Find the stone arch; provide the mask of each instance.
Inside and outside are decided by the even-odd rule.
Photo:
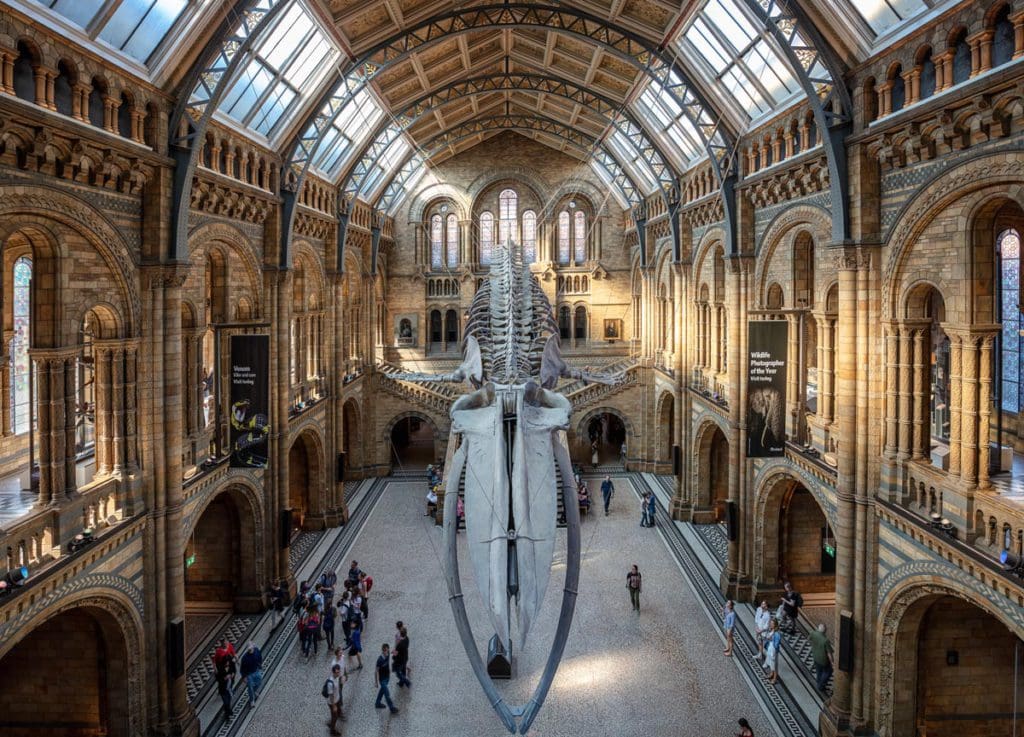
[[[725,517],[723,503],[728,497],[729,434],[727,425],[720,418],[709,414],[699,421],[694,435],[693,450],[694,456],[691,463],[692,485],[695,497],[694,502],[697,512],[694,521],[699,522],[717,521]]]
[[[1024,157],[1001,154],[989,154],[979,156],[939,173],[923,185],[899,211],[885,241],[890,255],[883,272],[882,299],[883,318],[890,319],[896,310],[903,284],[925,277],[927,270],[919,269],[909,273],[910,256],[922,235],[938,216],[959,201],[969,212],[977,213],[981,205],[992,199],[1011,200],[1024,207]],[[974,260],[968,250],[970,229],[959,227],[953,241],[959,256],[955,261],[970,265]],[[963,294],[946,307],[955,314],[967,316],[966,306],[973,303],[973,295]],[[971,282],[974,275],[968,275],[965,281]],[[973,224],[973,217],[967,220]]]
[[[479,175],[465,188],[465,195],[469,205],[468,211],[473,215],[476,210],[476,204],[483,193],[494,185],[505,181],[518,183],[529,188],[540,203],[547,202],[550,195],[547,188],[537,176],[536,170],[523,167],[502,167],[501,169],[491,170]]]
[[[468,219],[470,208],[470,197],[465,191],[450,183],[435,182],[418,191],[412,199],[409,208],[409,222],[422,222],[426,214],[435,203],[442,201],[446,201],[452,204],[460,221]]]
[[[671,465],[674,442],[677,436],[676,427],[677,422],[676,399],[675,394],[671,391],[666,390],[661,393],[656,404],[656,416],[658,420],[656,459],[661,462],[667,463]]]
[[[958,569],[939,562],[927,563],[907,563],[890,573],[879,587],[879,626],[876,631],[876,682],[878,686],[878,713],[877,730],[880,737],[903,737],[908,716],[906,705],[897,703],[897,681],[901,674],[900,669],[912,666],[917,671],[917,641],[923,618],[932,604],[942,598],[951,597],[968,603],[1002,623],[1016,638],[1024,638],[1024,619],[1019,611],[1011,615],[999,600],[998,589],[989,589]],[[900,680],[902,687],[909,688],[905,680]]]
[[[553,215],[557,203],[570,196],[577,196],[585,201],[594,217],[598,217],[607,206],[605,194],[601,192],[589,182],[578,178],[563,182],[547,193],[548,199],[544,202],[551,203],[538,213],[538,217],[549,218]]]
[[[293,526],[302,529],[319,529],[323,527],[326,508],[327,479],[325,473],[325,463],[324,442],[318,427],[312,421],[292,430],[288,454],[289,506],[292,511]]]
[[[778,251],[792,248],[795,240],[803,232],[808,232],[814,244],[827,243],[830,237],[831,221],[829,212],[817,206],[804,204],[787,207],[772,219],[757,242],[754,281],[757,294],[765,298],[767,285],[771,277],[769,268]]]
[[[267,548],[264,531],[266,523],[263,502],[264,490],[257,487],[248,471],[231,475],[200,498],[191,502],[192,508],[183,522],[186,544],[186,558],[189,553],[189,546],[199,538],[203,516],[217,505],[231,505],[229,509],[217,510],[224,514],[234,514],[227,525],[235,531],[236,545],[226,552],[233,556],[231,560],[232,575],[238,576],[232,592],[220,597],[220,601],[233,600],[235,611],[260,611],[262,607],[262,583],[266,580],[264,555]],[[219,575],[229,568],[221,560],[212,574]],[[188,588],[188,572],[186,568],[186,588]],[[227,589],[221,584],[218,589]],[[214,525],[219,528],[226,525]]]
[[[779,574],[783,561],[783,548],[779,539],[782,505],[798,486],[810,492],[829,527],[834,532],[836,528],[835,512],[819,484],[800,469],[791,467],[784,461],[768,462],[754,480],[756,490],[754,501],[754,538],[755,542],[753,576],[762,589],[781,584]]]
[[[109,710],[107,733],[112,737],[143,734],[146,730],[146,701],[144,657],[146,640],[140,610],[141,594],[123,579],[105,573],[75,578],[73,588],[66,583],[40,599],[9,622],[0,632],[0,664],[20,645],[47,626],[59,622],[62,616],[80,614],[92,619],[103,639],[103,647],[113,649],[113,656],[108,658],[112,669],[108,677],[108,695],[123,696],[120,703]],[[27,675],[24,669],[3,668],[16,679],[24,680]],[[44,686],[52,682],[53,675],[43,661],[45,676],[40,685]],[[38,648],[33,647],[30,657],[36,655]],[[140,601],[133,600],[133,594],[138,595]],[[30,730],[25,734],[40,734]]]
[[[615,417],[623,426],[625,434],[625,441],[629,458],[642,458],[643,450],[642,438],[635,431],[635,427],[626,414],[618,408],[607,405],[602,405],[587,412],[576,424],[575,433],[576,444],[580,457],[586,456],[586,462],[590,463],[590,452],[588,431],[591,421],[605,414]]]
[[[235,226],[220,222],[209,222],[191,229],[188,236],[189,250],[193,264],[202,264],[209,249],[220,246],[225,246],[240,259],[245,271],[245,283],[255,304],[255,308],[258,312],[263,299],[263,281],[260,257],[250,240]]]
[[[900,317],[908,319],[922,319],[930,316],[927,313],[928,307],[927,300],[932,292],[936,293],[945,305],[946,298],[942,288],[933,280],[921,279],[907,285],[901,296],[901,303]]]
[[[366,433],[362,431],[362,415],[358,401],[351,397],[344,401],[342,409],[342,444],[345,455],[345,462],[346,480],[350,471],[355,471],[362,468],[365,463],[365,443]]]
[[[721,248],[725,242],[725,234],[722,228],[715,226],[707,230],[701,238],[694,252],[694,265],[693,274],[696,283],[700,283],[705,260],[713,255],[716,248]]]
[[[393,446],[392,440],[394,431],[403,421],[413,419],[425,422],[431,432],[433,439],[433,455],[430,463],[442,457],[447,439],[447,428],[442,432],[442,425],[437,420],[432,413],[425,410],[411,410],[397,414],[387,423],[382,438],[387,455],[387,465],[393,468],[396,460],[401,460],[396,457],[396,450]]]
[[[66,272],[63,265],[69,262],[67,239],[58,232],[60,227],[67,228],[93,248],[107,268],[110,279],[117,285],[116,293],[124,302],[125,335],[135,336],[141,313],[141,300],[136,281],[129,276],[136,273],[136,248],[129,244],[105,214],[78,198],[46,188],[0,186],[0,243],[6,244],[13,234],[30,228],[46,235],[45,240],[33,245],[33,250],[44,249],[45,258],[53,261],[54,288],[58,293],[72,275]],[[39,347],[57,347],[61,341],[74,340],[77,335],[76,315],[65,314],[63,307],[68,301],[62,294],[54,304],[54,314],[49,320],[56,331],[50,343]]]

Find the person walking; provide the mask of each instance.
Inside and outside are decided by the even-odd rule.
[[[302,625],[302,652],[308,661],[311,649],[314,656],[318,653],[318,642],[320,627],[320,618],[315,607],[311,606]]]
[[[736,617],[733,600],[727,600],[723,613],[723,628],[726,639],[726,647],[723,653],[727,656],[732,656],[735,623]]]
[[[346,648],[340,645],[335,647],[334,651],[334,655],[331,666],[337,665],[340,667],[343,675],[347,676],[348,671],[347,667],[346,652]]]
[[[364,622],[368,620],[368,595],[372,589],[374,583],[372,577],[364,572],[360,572],[359,584],[360,594],[362,599],[360,608]]]
[[[800,609],[803,605],[803,596],[794,590],[790,582],[786,581],[784,585],[784,591],[781,603],[782,616],[780,617],[785,625],[786,630],[790,632],[795,632]]]
[[[336,618],[336,607],[332,604],[326,606],[322,627],[328,650],[333,650],[334,646]]]
[[[759,650],[758,657],[763,660],[765,653],[765,642],[768,632],[769,626],[772,616],[766,600],[763,600],[755,615],[755,634]]]
[[[640,504],[641,502],[641,517],[640,526],[645,527],[649,526],[648,505],[648,499],[649,493],[645,492],[641,497]]]
[[[652,493],[649,492],[647,502],[647,527],[655,527],[656,496]]]
[[[595,471],[599,465],[599,444],[596,439],[592,442],[591,449],[591,453],[592,465]]]
[[[820,623],[815,630],[811,631],[809,638],[816,679],[817,688],[823,695],[827,695],[827,689],[828,683],[833,673],[832,646],[826,634],[826,627],[825,623]]]
[[[327,723],[332,736],[342,735],[337,728],[338,720],[345,721],[342,711],[342,691],[346,677],[340,665],[334,664],[322,690],[322,694],[327,700],[331,719]]]
[[[363,667],[361,656],[362,651],[361,638],[361,626],[358,620],[352,626],[350,637],[350,643],[348,655],[355,658],[358,663],[357,670]]]
[[[214,665],[218,668],[223,667],[228,677],[230,686],[233,688],[237,669],[236,652],[233,644],[229,642],[227,638],[222,638],[220,644],[216,650],[213,657]]]
[[[620,461],[624,468],[625,468],[627,460],[627,447],[626,442],[623,442],[620,448]]]
[[[777,663],[778,651],[781,646],[781,634],[779,630],[777,619],[773,618],[770,621],[766,645],[765,668],[769,673],[769,682],[774,685],[777,681]]]
[[[748,722],[745,718],[739,718],[738,723],[740,730],[735,737],[754,737],[754,733],[751,728]]]
[[[394,654],[393,663],[394,670],[398,680],[398,687],[411,687],[411,681],[408,677],[407,673],[409,656],[409,637],[405,626],[400,621],[397,624],[398,631]]]
[[[253,642],[249,642],[240,661],[240,677],[245,681],[251,705],[256,705],[263,677],[262,670],[263,657],[260,650]]]
[[[627,587],[629,591],[632,607],[635,611],[640,612],[640,607],[639,598],[642,586],[642,574],[639,572],[637,564],[633,564],[630,571],[627,575]]]
[[[604,512],[605,516],[609,516],[609,506],[615,490],[614,485],[609,476],[606,475],[601,485],[601,489],[604,505]]]
[[[354,585],[358,584],[360,571],[357,560],[353,560],[351,563],[350,568],[347,575],[347,581]]]
[[[375,685],[378,689],[378,691],[375,703],[375,708],[385,708],[382,699],[386,701],[387,706],[392,714],[397,713],[398,709],[394,705],[389,690],[389,683],[391,670],[390,663],[390,646],[385,642],[381,649],[381,653],[376,662],[375,673]]]
[[[218,693],[222,701],[223,710],[226,717],[230,718],[233,712],[231,700],[232,696],[230,682],[230,676],[227,671],[226,664],[222,662],[215,665],[215,675]]]
[[[271,600],[273,609],[275,613],[275,622],[273,626],[275,628],[284,622],[287,591],[287,581],[281,580],[271,585]]]

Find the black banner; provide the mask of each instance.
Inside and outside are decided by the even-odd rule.
[[[771,457],[784,455],[785,431],[788,326],[785,320],[771,321],[751,321],[748,326],[748,352],[747,457]]]
[[[230,406],[230,417],[231,467],[262,468],[267,467],[269,424],[269,335],[232,335],[231,339]]]

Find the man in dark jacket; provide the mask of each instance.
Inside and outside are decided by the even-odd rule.
[[[240,673],[246,684],[251,705],[256,705],[258,693],[262,683],[262,655],[260,649],[251,641],[247,646],[240,662]]]

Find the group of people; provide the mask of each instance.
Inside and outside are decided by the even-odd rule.
[[[319,642],[325,640],[328,651],[334,650],[337,628],[340,623],[346,647],[354,650],[353,655],[361,659],[361,634],[369,613],[369,594],[373,587],[373,577],[358,568],[358,561],[353,561],[343,584],[344,590],[339,600],[335,602],[335,593],[338,577],[334,571],[325,571],[314,585],[310,580],[303,583],[293,604],[293,611],[297,616],[296,627],[300,637],[302,655],[308,660],[318,653]]]
[[[768,675],[769,682],[773,684],[778,681],[778,654],[781,648],[783,627],[792,632],[796,632],[796,622],[804,599],[787,580],[784,585],[784,590],[779,607],[773,612],[764,599],[755,613],[755,638],[759,648],[758,658]],[[827,694],[827,686],[833,672],[833,658],[832,645],[826,634],[826,625],[820,624],[809,635],[817,687],[822,694]],[[723,608],[723,628],[726,640],[726,646],[723,652],[727,657],[732,655],[736,617],[734,601],[728,600]]]
[[[641,519],[640,526],[647,527],[655,527],[656,498],[653,493],[648,491],[643,493],[641,500]]]
[[[233,690],[239,679],[245,683],[251,705],[256,705],[262,682],[262,672],[263,658],[259,648],[252,640],[245,645],[242,656],[238,658],[233,644],[226,638],[222,638],[212,657],[217,688],[226,714],[230,716],[233,710],[232,701]]]

